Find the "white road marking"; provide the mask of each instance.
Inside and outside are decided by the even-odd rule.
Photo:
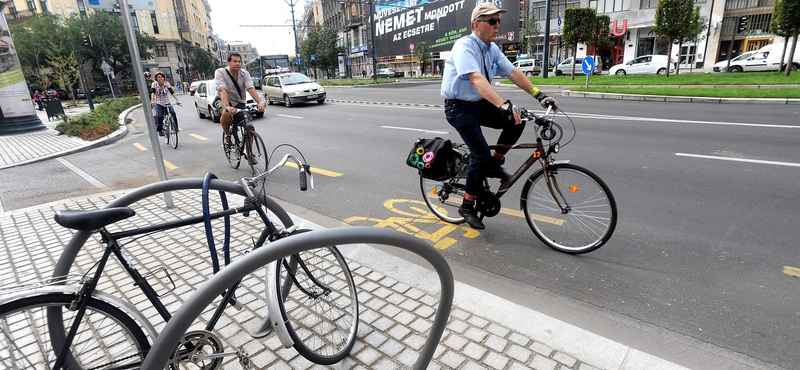
[[[430,130],[411,128],[404,127],[386,126],[380,126],[381,128],[390,129],[404,130],[411,131],[416,131],[425,133],[440,134],[444,135],[445,134],[449,134],[449,132],[447,131],[440,131]]]
[[[676,153],[675,156],[691,157],[695,158],[710,159],[730,161],[751,163],[764,164],[784,166],[795,167],[800,167],[800,163],[799,163],[772,161],[761,160],[741,158],[736,158],[704,155],[683,153]]]
[[[286,118],[303,119],[303,117],[288,115],[280,114],[276,114],[276,116],[284,117]]]
[[[59,162],[66,167],[71,170],[75,173],[94,186],[94,187],[104,189],[110,189],[106,185],[101,182],[86,172],[82,170],[66,160],[62,158],[56,158],[55,160]]]

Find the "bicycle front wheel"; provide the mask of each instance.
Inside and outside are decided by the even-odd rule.
[[[251,141],[247,144],[248,148],[247,152],[248,158],[248,162],[251,168],[253,176],[256,176],[264,172],[268,169],[268,164],[266,148],[264,142],[258,132],[252,131]]]
[[[167,113],[163,119],[162,126],[162,128],[164,135],[163,137],[166,144],[170,144],[171,134],[172,124],[172,120],[171,116]]]
[[[458,209],[462,203],[465,188],[463,180],[459,183],[459,178],[450,178],[443,181],[437,181],[425,178],[420,175],[420,186],[423,197],[430,211],[441,220],[452,223],[462,223],[466,220],[458,214]]]
[[[231,132],[230,144],[226,144],[225,140],[225,136],[223,132],[223,147],[225,155],[231,167],[235,169],[239,167],[241,159],[240,142],[238,131],[236,128],[232,127]]]
[[[177,149],[178,143],[178,127],[177,123],[173,120],[171,120],[170,123],[170,130],[167,135],[170,145],[175,149]]]
[[[542,170],[535,172],[529,179],[522,191],[522,206],[527,221],[534,234],[544,243],[555,250],[571,254],[578,254],[590,252],[599,248],[608,241],[615,229],[617,218],[617,208],[614,197],[607,186],[597,175],[586,169],[572,164],[563,163],[547,166],[553,190],[552,194]]]
[[[279,260],[276,264],[276,286],[281,288],[282,300],[278,299],[281,314],[290,336],[294,342],[294,347],[303,357],[317,364],[326,365],[337,363],[349,354],[355,342],[357,331],[359,311],[354,280],[344,258],[335,246],[307,251]]]
[[[6,303],[0,306],[0,352],[0,364],[7,369],[52,369],[56,361],[56,349],[60,347],[65,338],[65,333],[72,325],[77,312],[69,310],[70,303],[75,299],[75,295],[66,293],[52,293],[23,298]],[[150,348],[146,335],[132,318],[117,308],[105,302],[89,297],[88,305],[69,350],[64,368],[79,369],[139,368]],[[48,318],[62,318],[57,322],[48,321]]]

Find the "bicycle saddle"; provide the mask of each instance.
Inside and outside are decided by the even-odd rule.
[[[58,224],[66,228],[84,231],[88,231],[95,230],[108,225],[135,215],[135,211],[127,207],[116,207],[114,208],[86,211],[82,210],[66,210],[56,212],[54,219]]]

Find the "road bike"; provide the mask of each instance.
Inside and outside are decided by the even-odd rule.
[[[294,226],[290,216],[276,203],[264,194],[264,181],[267,176],[283,166],[291,159],[300,169],[301,191],[313,186],[310,168],[305,162],[287,154],[276,166],[258,176],[233,182],[219,180],[210,174],[203,179],[180,179],[151,184],[116,199],[103,209],[88,211],[61,211],[54,217],[60,225],[77,231],[60,257],[51,279],[39,284],[3,289],[0,307],[0,364],[9,369],[121,369],[139,368],[151,349],[151,343],[158,335],[148,318],[127,301],[97,289],[108,260],[113,254],[156,313],[167,323],[173,317],[150,281],[155,278],[158,286],[170,285],[175,290],[175,283],[166,267],[143,275],[136,267],[126,240],[148,237],[156,233],[220,219],[225,220],[224,257],[227,266],[233,245],[229,244],[229,216],[256,213],[264,226],[251,250],[269,249],[272,242],[303,232]],[[284,346],[293,346],[308,360],[321,364],[333,364],[348,354],[355,342],[359,310],[354,281],[346,262],[334,244],[290,254],[271,266],[272,280],[267,286],[280,291],[265,292],[269,313],[262,327],[271,328],[276,321],[288,339],[280,338]],[[228,305],[240,309],[244,303],[236,293],[242,279],[225,288],[216,307],[210,306],[210,317],[204,317],[204,327],[185,333],[171,352],[168,369],[191,368],[218,369],[226,357],[237,359],[244,369],[249,367],[250,357],[243,347],[225,353],[221,340],[214,330]],[[203,189],[203,215],[112,232],[107,227],[136,215],[130,205],[157,194],[186,189]],[[102,255],[84,275],[68,275],[77,255],[92,234],[99,235],[104,246]],[[212,212],[207,203],[207,193],[212,190],[219,191],[223,200],[222,210]],[[243,206],[228,208],[225,193],[244,196]],[[216,248],[209,241],[214,272],[220,271]],[[206,228],[208,241],[215,240]]]
[[[229,145],[223,132],[223,147],[225,155],[231,167],[235,169],[239,167],[242,157],[245,157],[252,170],[253,176],[256,176],[269,168],[267,153],[265,144],[260,135],[256,132],[252,122],[252,117],[247,109],[236,109],[236,113],[233,116],[230,128],[230,143]]]
[[[162,129],[164,133],[164,139],[165,143],[171,145],[175,149],[177,149],[178,143],[178,135],[179,129],[174,117],[169,111],[169,105],[162,105],[164,114]],[[182,106],[179,102],[177,105]]]
[[[520,203],[529,227],[540,240],[553,249],[570,254],[579,254],[593,251],[605,244],[613,234],[617,220],[617,208],[615,199],[607,185],[592,171],[565,161],[558,161],[553,157],[574,138],[574,134],[566,143],[560,143],[564,136],[564,130],[555,120],[556,110],[549,107],[543,115],[538,117],[523,108],[522,115],[524,121],[535,123],[536,142],[511,145],[491,145],[489,149],[533,149],[532,153],[508,181],[501,183],[496,192],[492,191],[487,179],[483,178],[479,192],[475,196],[475,210],[481,219],[497,215],[502,207],[500,198],[537,162],[541,165],[529,176],[522,189]],[[462,202],[470,159],[469,151],[465,144],[454,144],[455,170],[450,177],[440,181],[431,180],[420,176],[420,186],[423,197],[431,212],[444,221],[452,223],[462,223],[466,220],[457,211]]]

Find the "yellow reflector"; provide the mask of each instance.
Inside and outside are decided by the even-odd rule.
[[[568,188],[573,192],[577,192],[579,191],[578,187],[574,186],[575,185],[570,185]]]

